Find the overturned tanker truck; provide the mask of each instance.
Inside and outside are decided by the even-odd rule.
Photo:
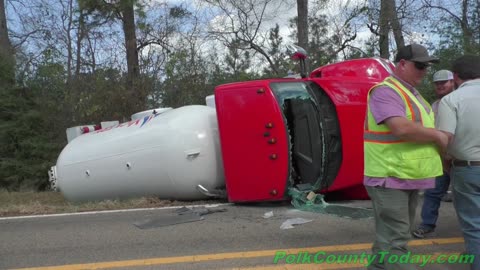
[[[68,143],[59,156],[56,165],[49,171],[51,184],[60,190],[69,201],[87,201],[153,195],[163,199],[196,200],[212,197],[225,197],[231,202],[249,202],[286,200],[289,196],[289,190],[311,191],[340,199],[369,199],[363,185],[363,133],[368,89],[391,74],[394,65],[389,61],[379,58],[362,58],[323,66],[306,75],[302,67],[302,76],[233,83],[217,86],[213,96],[206,97],[207,105],[195,105],[176,108],[162,108],[136,113],[128,123],[102,122],[102,128],[91,126],[77,126],[67,130]],[[306,55],[301,48],[296,47],[294,58],[299,59],[303,68]]]

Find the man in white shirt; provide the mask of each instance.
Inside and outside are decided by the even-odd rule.
[[[453,156],[452,167],[450,173],[453,183],[454,204],[465,241],[466,253],[475,255],[475,260],[470,269],[480,270],[480,119],[480,56],[466,55],[456,59],[453,63],[452,68],[455,84],[459,87],[440,101],[438,117],[438,129],[446,133],[449,137],[448,155]]]

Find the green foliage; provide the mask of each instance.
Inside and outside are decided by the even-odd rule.
[[[22,89],[12,87],[0,92],[0,107],[2,108],[0,112],[0,143],[0,188],[4,188],[10,191],[23,189],[32,190],[43,190],[47,188],[48,184],[48,177],[47,172],[50,166],[54,164],[59,150],[61,146],[54,140],[54,135],[47,123],[47,118],[42,113],[35,97],[37,93],[31,89],[21,88]]]
[[[312,67],[318,67],[330,63],[331,59],[334,49],[333,47],[335,43],[331,41],[331,37],[328,36],[328,20],[326,16],[322,15],[320,16],[314,17],[309,18],[309,24],[311,36],[309,43],[309,49],[312,53],[311,62]]]
[[[437,98],[434,91],[434,87],[432,79],[432,76],[434,72],[430,71],[424,79],[422,84],[416,87],[416,88],[427,101],[431,104],[437,99]]]
[[[244,46],[240,40],[234,40],[228,47],[228,53],[225,57],[226,68],[226,72],[231,74],[235,78],[239,78],[247,72],[247,69],[251,67],[251,59],[250,52],[247,50],[240,49]]]
[[[223,84],[234,82],[250,80],[256,78],[252,73],[245,70],[241,72],[236,73],[232,73],[226,65],[221,63],[221,61],[218,61],[219,58],[215,51],[210,57],[210,68],[208,69],[207,86],[209,89],[213,89],[217,86]]]
[[[32,80],[23,88],[16,87],[12,84],[0,90],[0,142],[0,187],[9,190],[18,190],[22,189],[35,190],[42,190],[47,188],[48,184],[47,170],[54,164],[60,150],[64,143],[58,133],[61,103],[63,99],[63,87],[65,79],[63,65],[45,63],[38,66]]]
[[[179,19],[187,17],[193,15],[188,10],[180,6],[174,6],[169,9],[169,14],[172,18],[176,18]]]
[[[299,69],[298,65],[294,61],[290,60],[288,55],[286,55],[284,47],[285,46],[283,38],[280,34],[280,28],[277,23],[276,26],[270,29],[268,37],[269,45],[270,49],[268,50],[268,54],[269,54],[278,73],[277,75],[270,66],[263,70],[263,77],[271,77],[286,76],[289,71],[294,71],[296,68]],[[297,70],[296,73],[300,73],[300,70]]]
[[[124,120],[125,91],[124,86],[125,77],[120,71],[113,69],[100,69],[93,73],[82,74],[78,77],[73,77],[71,82],[67,84],[65,67],[61,64],[47,61],[39,66],[27,82],[25,88],[18,88],[12,87],[3,89],[0,93],[0,143],[0,187],[10,191],[25,190],[45,190],[48,186],[48,169],[56,163],[56,159],[66,143],[65,128],[83,124],[96,123],[106,120]]]
[[[163,94],[162,99],[164,106],[173,107],[177,107],[194,104],[205,104],[205,97],[213,93],[213,89],[209,89],[207,83],[206,64],[202,58],[197,55],[193,50],[187,50],[183,49],[175,52],[170,55],[170,58],[166,65],[166,78],[162,85]]]
[[[114,9],[115,5],[109,4],[103,1],[91,0],[78,0],[78,4],[80,9],[85,11],[90,14],[95,14],[96,12],[98,16],[102,16],[107,17],[110,19],[113,19],[115,10]]]
[[[72,119],[71,126],[86,124],[93,124],[108,120],[117,120],[122,121],[126,119],[130,116],[129,112],[126,110],[128,101],[126,92],[125,83],[126,78],[122,72],[116,69],[110,68],[105,69],[99,69],[94,73],[85,73],[73,78],[67,93],[65,102],[71,111]]]
[[[0,53],[0,89],[4,87],[8,87],[14,84],[15,72],[14,65],[15,67],[15,62],[13,58],[7,56]]]
[[[61,121],[61,105],[64,97],[65,73],[63,65],[48,62],[38,66],[30,81],[24,83],[28,86],[21,88],[11,86],[1,91],[0,100],[1,107],[0,116],[0,155],[0,187],[9,190],[27,189],[32,190],[42,190],[47,188],[48,184],[47,170],[54,164],[60,150],[64,143],[64,135],[59,137],[59,131],[62,126]]]
[[[417,88],[422,94],[425,99],[431,103],[437,99],[434,92],[434,87],[432,78],[434,73],[439,70],[445,69],[450,70],[451,68],[451,63],[457,58],[462,55],[463,55],[462,48],[454,45],[450,47],[445,47],[449,44],[446,44],[438,49],[435,54],[440,60],[440,63],[434,65],[429,69],[427,74],[424,80],[424,83]]]
[[[454,51],[460,55],[463,54],[480,54],[480,1],[463,1],[457,3],[457,9],[463,13],[455,16],[455,11],[442,13],[439,21],[433,21],[433,32],[441,38],[438,47],[443,50],[447,49],[451,51]]]

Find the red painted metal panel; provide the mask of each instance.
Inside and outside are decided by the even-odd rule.
[[[359,194],[348,194],[348,199],[364,199],[368,197],[363,186],[363,165],[364,160],[363,151],[363,132],[364,121],[366,110],[366,99],[368,90],[374,85],[374,81],[369,82],[365,81],[347,81],[327,80],[321,81],[315,80],[332,99],[335,105],[341,132],[342,152],[342,163],[339,171],[333,183],[328,189],[322,192],[336,192],[359,187]]]
[[[381,58],[363,58],[361,59],[355,59],[332,64],[320,67],[314,70],[310,75],[311,78],[342,77],[350,77],[355,78],[359,80],[378,80],[380,81],[391,74],[394,67],[392,62]]]
[[[281,110],[272,92],[268,86],[269,80],[229,84],[218,86],[215,90],[215,98],[226,184],[229,201],[234,202],[273,200],[280,200],[284,198],[289,174],[289,150],[288,137]]]
[[[312,72],[313,81],[318,84],[329,96],[335,105],[341,130],[342,142],[342,154],[343,160],[339,171],[333,183],[324,193],[337,193],[343,199],[367,199],[368,195],[363,185],[364,156],[363,155],[363,134],[366,109],[367,94],[370,88],[391,74],[393,67],[391,63],[384,60],[370,58],[368,59],[360,59],[347,61],[322,67]]]

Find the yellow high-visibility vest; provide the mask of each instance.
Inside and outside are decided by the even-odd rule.
[[[442,164],[440,155],[438,149],[434,143],[418,143],[408,142],[401,139],[393,134],[386,124],[377,125],[375,120],[371,112],[367,101],[367,115],[365,123],[364,140],[364,175],[371,177],[395,177],[400,179],[411,180],[429,178],[442,175]],[[384,85],[389,87],[396,91],[402,99],[406,107],[406,119],[419,123],[428,128],[434,128],[434,114],[428,102],[424,101],[430,109],[430,113],[428,113],[416,97],[404,86],[396,79],[392,77],[388,77],[381,83],[370,89],[367,100],[369,100],[371,90],[380,85]]]

